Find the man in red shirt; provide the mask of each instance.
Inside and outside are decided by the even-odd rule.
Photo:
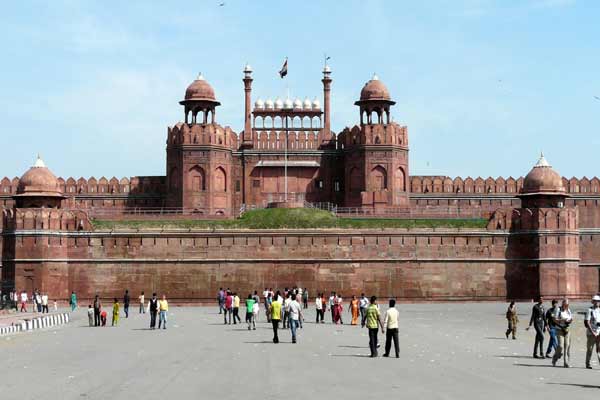
[[[233,311],[233,297],[232,293],[228,290],[225,300],[224,324],[228,324],[227,323],[231,324],[232,315]],[[229,321],[227,321],[227,317],[229,314]]]

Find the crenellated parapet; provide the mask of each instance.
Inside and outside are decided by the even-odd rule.
[[[552,208],[502,208],[495,211],[489,221],[487,227],[490,230],[527,231],[559,230],[562,231],[576,231],[579,226],[579,216],[577,207],[567,207],[562,209]]]
[[[229,127],[222,127],[216,123],[208,124],[188,124],[180,122],[174,126],[168,128],[167,146],[188,145],[212,145],[226,147],[235,150],[238,146],[238,135]]]
[[[5,232],[41,230],[56,231],[79,231],[81,230],[88,231],[92,230],[92,225],[86,213],[80,210],[53,209],[39,208],[32,208],[20,209],[17,208],[13,209],[3,209],[2,213],[3,229]]]
[[[510,177],[506,178],[500,177],[495,178],[489,177],[485,179],[481,177],[472,178],[472,177],[463,178],[459,177],[452,178],[447,176],[411,176],[410,183],[412,193],[443,193],[486,194],[517,194],[523,188],[523,177],[516,178]],[[573,177],[569,179],[563,177],[562,180],[567,193],[575,194],[580,193],[600,194],[600,179],[596,177],[589,179],[587,177],[577,178]]]
[[[351,128],[346,128],[337,136],[338,148],[343,149],[358,145],[392,145],[408,147],[408,130],[406,126],[402,126],[394,122],[387,124],[356,125]]]

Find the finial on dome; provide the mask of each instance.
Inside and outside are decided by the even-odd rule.
[[[46,166],[39,153],[38,152],[36,163],[35,161],[34,168],[46,168]]]
[[[253,71],[251,66],[247,63],[246,64],[244,70],[244,72],[249,73],[251,73]]]
[[[534,167],[551,167],[550,165],[545,158],[543,154],[543,152],[540,153],[540,157],[539,159]]]
[[[204,81],[205,79],[201,72],[199,72],[197,77],[196,80],[199,80]]]
[[[379,78],[377,74],[375,73],[374,72],[371,80],[377,81],[378,79],[379,81]]]

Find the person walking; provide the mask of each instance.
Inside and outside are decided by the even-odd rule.
[[[27,292],[23,290],[20,295],[20,296],[21,305],[20,312],[27,312],[27,306],[28,296]]]
[[[302,293],[303,307],[304,309],[308,309],[309,294],[307,288],[304,288],[303,292]]]
[[[43,293],[45,294],[42,294],[41,299],[42,313],[44,313],[48,314],[49,312],[48,303],[49,301],[47,293]]]
[[[592,353],[595,346],[596,355],[600,364],[600,295],[595,295],[592,299],[592,306],[587,310],[584,322],[586,329],[586,336],[587,340],[586,347],[586,369],[592,369],[591,362]]]
[[[293,344],[297,343],[297,330],[301,321],[303,317],[302,311],[302,307],[295,296],[289,304],[289,326],[291,331],[292,337],[292,342]]]
[[[544,358],[543,347],[545,326],[546,326],[545,318],[545,314],[542,297],[537,297],[537,303],[533,306],[530,320],[529,325],[525,330],[529,330],[532,325],[533,325],[536,332],[533,354],[533,358],[540,358]],[[539,357],[537,354],[539,348]]]
[[[283,329],[287,329],[285,328],[288,327],[289,321],[289,305],[291,304],[292,300],[292,293],[288,292],[284,302],[283,305]]]
[[[336,296],[335,292],[331,292],[331,294],[328,300],[328,305],[330,310],[332,323],[335,323],[335,317],[334,319],[335,310],[335,306],[334,308]]]
[[[268,324],[269,323],[271,323],[271,314],[270,312],[271,306],[273,299],[272,294],[269,292],[268,292],[266,297],[265,298],[265,312]]]
[[[551,358],[550,353],[552,351],[556,351],[557,346],[558,342],[556,334],[556,325],[553,317],[558,310],[558,302],[555,298],[552,301],[552,307],[546,311],[545,318],[546,322],[547,330],[550,336],[549,343],[547,348],[545,358]]]
[[[319,292],[315,300],[316,314],[316,323],[324,323],[324,311],[323,309],[324,305],[322,296],[321,292],[320,294]]]
[[[351,301],[350,300],[349,314],[350,312],[352,317],[351,321],[351,325],[356,325],[358,324],[359,312],[359,302],[357,298],[356,300],[356,296],[353,295]]]
[[[118,325],[119,319],[120,306],[117,298],[114,298],[114,300],[112,312],[112,321],[111,326],[113,326]]]
[[[168,306],[168,302],[164,293],[162,297],[162,298],[159,302],[158,307],[159,305],[159,318],[158,329],[162,328],[161,327],[161,322],[162,324],[163,330],[166,330],[167,320]]]
[[[88,318],[89,327],[93,327],[95,322],[94,321],[94,309],[91,304],[90,305],[89,303],[87,312]]]
[[[139,305],[139,312],[140,314],[145,313],[145,294],[143,290],[139,296],[138,295]]]
[[[219,309],[219,315],[221,315],[223,313],[224,309],[225,293],[222,288],[219,288],[218,295],[217,293],[217,298]]]
[[[252,330],[252,325],[254,321],[253,316],[253,310],[255,302],[254,298],[253,300],[251,293],[250,295],[249,293],[245,302],[246,308],[246,314],[245,318],[246,322],[248,325],[248,330]],[[254,330],[256,326],[254,322]]]
[[[75,291],[72,291],[70,298],[70,304],[72,313],[77,307],[77,297]]]
[[[278,332],[279,324],[281,317],[282,307],[282,303],[277,299],[281,296],[277,296],[270,304],[268,312],[270,316],[274,336],[273,337],[273,343],[279,343]]]
[[[515,302],[512,300],[508,307],[506,314],[506,318],[508,322],[508,327],[505,333],[506,338],[508,339],[511,333],[513,340],[516,340],[516,334],[518,321],[517,310]]]
[[[99,297],[96,293],[95,298],[93,303],[94,309],[94,323],[96,327],[97,327],[101,325],[101,305],[102,307],[101,301]]]
[[[129,292],[130,291],[126,290],[124,295],[123,302],[123,307],[126,319],[127,318],[128,318],[130,302],[130,297]]]
[[[232,322],[233,306],[233,295],[228,290],[225,299],[224,320],[224,324],[228,324],[227,323],[231,324]],[[229,315],[229,319],[228,321],[228,317]]]
[[[156,324],[156,319],[158,311],[158,300],[156,296],[156,293],[153,293],[151,298],[149,302],[149,306],[150,320],[150,329],[154,331]]]
[[[392,342],[393,340],[396,358],[399,358],[399,347],[398,330],[399,326],[398,322],[399,312],[395,307],[396,303],[396,299],[389,299],[389,308],[386,312],[384,319],[385,332],[386,336],[385,349],[384,357],[389,357]]]
[[[570,348],[571,342],[570,329],[570,325],[572,321],[572,314],[569,307],[569,302],[567,298],[563,299],[561,307],[554,316],[554,321],[556,325],[556,330],[558,342],[558,346],[552,359],[552,365],[555,366],[558,360],[563,357],[565,368],[570,368]]]
[[[366,310],[369,304],[369,302],[364,293],[361,293],[361,296],[359,302],[359,309],[361,317],[361,327],[365,327]]]
[[[42,306],[41,295],[37,289],[36,290],[33,295],[33,299],[35,304],[35,310],[39,313],[43,312],[42,311]]]
[[[240,299],[236,292],[235,294],[234,292],[233,303],[233,316],[234,324],[236,324],[236,320],[241,323],[241,320],[239,316]]]
[[[378,356],[377,350],[378,344],[378,328],[381,327],[382,333],[386,333],[380,317],[380,313],[376,303],[377,297],[372,295],[370,299],[370,304],[367,309],[366,314],[366,321],[365,326],[367,327],[369,334],[369,339],[370,357],[374,358]]]
[[[253,298],[254,302],[252,310],[252,318],[253,330],[256,330],[256,322],[258,318],[260,307],[260,300],[258,299]]]

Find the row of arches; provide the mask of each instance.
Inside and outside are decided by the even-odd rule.
[[[392,187],[390,187],[388,179],[388,173],[385,167],[378,165],[369,171],[368,179],[366,185],[366,191],[380,191],[390,189],[396,191],[406,191],[406,175],[404,169],[401,167],[396,168],[393,173],[392,180]],[[364,175],[362,169],[354,167],[350,169],[349,178],[349,192],[356,192],[365,190]]]
[[[307,116],[302,117],[298,116],[288,117],[288,129],[301,128],[320,129],[322,126],[322,120],[320,116],[311,117]],[[273,128],[278,129],[282,129],[285,127],[284,120],[287,117],[277,116],[259,116],[254,116],[253,123],[254,128],[261,129]]]
[[[213,192],[227,192],[227,174],[224,168],[220,166],[212,170],[212,174],[208,177],[204,168],[198,165],[195,165],[188,170],[185,177],[182,178],[185,180],[185,188],[190,191],[195,192],[203,192],[209,190]],[[169,185],[170,191],[176,191],[181,189],[181,181],[182,181],[179,169],[175,167],[173,167],[169,175]]]

